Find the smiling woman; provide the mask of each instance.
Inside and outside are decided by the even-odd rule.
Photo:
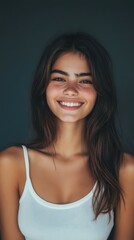
[[[134,158],[127,153],[123,153],[120,144],[115,125],[116,101],[115,87],[113,83],[112,64],[109,56],[107,52],[101,44],[91,36],[85,33],[72,33],[62,35],[57,38],[47,46],[41,58],[36,71],[32,87],[31,96],[33,125],[37,134],[33,142],[26,145],[18,146],[13,146],[0,152],[0,207],[1,213],[0,218],[2,230],[2,240],[45,240],[89,240],[107,240],[113,228],[114,234],[114,240],[134,240],[133,226],[134,220],[134,196],[133,192],[134,178]]]

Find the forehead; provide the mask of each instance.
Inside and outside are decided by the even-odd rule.
[[[53,65],[52,69],[59,69],[66,70],[68,69],[73,70],[86,71],[90,70],[90,66],[86,58],[83,54],[78,52],[75,53],[71,52],[67,52],[69,53],[64,53],[60,55],[58,59],[57,59]]]

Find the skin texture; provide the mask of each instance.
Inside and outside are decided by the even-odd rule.
[[[90,192],[93,187],[95,182],[88,167],[88,161],[87,150],[84,143],[83,132],[85,122],[85,118],[92,110],[95,104],[97,94],[91,82],[93,77],[91,75],[78,77],[78,74],[83,73],[90,73],[90,69],[85,59],[82,55],[71,53],[63,54],[55,63],[52,70],[58,69],[68,74],[51,73],[51,78],[47,90],[47,100],[49,107],[57,117],[58,125],[59,128],[57,141],[55,143],[56,154],[54,158],[55,165],[54,166],[52,155],[52,148],[36,150],[28,149],[28,152],[30,164],[30,175],[34,188],[40,197],[41,197],[49,202],[58,203],[67,203],[75,201],[81,198],[85,195]],[[22,148],[13,146],[0,152],[0,217],[2,232],[2,240],[25,240],[19,229],[17,221],[17,216],[19,204],[19,200],[23,192],[26,180],[24,160]],[[119,179],[124,192],[125,208],[122,200],[121,202],[116,210],[115,229],[115,233],[114,240],[134,240],[134,195],[133,191],[134,181],[134,157],[124,152],[123,158],[123,162],[120,169]],[[61,107],[57,101],[72,102],[81,102],[83,103],[78,109],[69,109]]]

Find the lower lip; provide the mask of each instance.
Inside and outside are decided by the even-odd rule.
[[[60,104],[60,102],[58,102],[58,103],[62,109],[71,110],[76,110],[80,108],[83,104],[79,106],[71,106],[73,107],[69,106],[68,106]]]

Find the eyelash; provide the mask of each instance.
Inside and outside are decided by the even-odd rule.
[[[65,80],[59,77],[55,77],[57,78],[54,78],[51,80],[60,82],[62,81],[65,82]]]
[[[84,79],[86,80],[81,80],[80,83],[83,82],[81,83],[88,84],[92,84],[92,81],[90,80],[88,80]]]

